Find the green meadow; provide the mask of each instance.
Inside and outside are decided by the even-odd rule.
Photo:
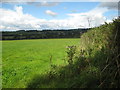
[[[38,75],[42,75],[50,70],[50,65],[53,64],[58,66],[61,65],[65,65],[66,63],[65,59],[66,57],[66,47],[70,45],[79,45],[79,38],[75,38],[77,39],[43,39],[25,40],[14,40],[2,41],[2,87],[5,88],[26,88],[28,83],[34,78],[34,76]]]

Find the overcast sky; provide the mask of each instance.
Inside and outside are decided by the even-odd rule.
[[[50,29],[66,29],[81,28],[85,28],[98,26],[102,24],[104,24],[104,22],[111,22],[114,17],[115,19],[118,15],[118,1],[120,0],[109,0],[112,2],[108,2],[108,0],[104,0],[106,2],[100,2],[100,0],[84,0],[87,2],[82,2],[82,0],[78,2],[71,2],[74,0],[64,2],[59,0],[59,2],[48,2],[44,0],[44,1],[39,2],[35,0],[27,0],[27,3],[26,0],[2,0],[0,4],[0,30],[8,30],[6,31],[15,30],[19,30],[23,29],[28,30],[37,29],[35,30]]]

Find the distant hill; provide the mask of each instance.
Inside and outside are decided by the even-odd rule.
[[[25,30],[11,31],[2,31],[2,38],[0,39],[5,40],[14,40],[29,39],[38,39],[53,38],[79,38],[83,33],[88,32],[86,31],[90,29],[89,28],[87,29],[75,29],[61,30],[56,30],[58,29],[54,30],[41,30],[43,31],[39,30]]]

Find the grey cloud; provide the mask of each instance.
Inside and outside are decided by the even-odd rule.
[[[103,2],[98,6],[101,7],[106,8],[112,10],[118,10],[118,2]],[[120,4],[120,3],[119,2],[119,4]]]
[[[17,4],[22,4],[20,3],[25,4],[27,4],[36,6],[41,7],[49,7],[58,5],[60,2],[48,2],[43,0],[43,1],[36,2],[38,1],[35,0],[0,0],[0,2],[4,3]]]
[[[9,2],[7,3],[16,2],[16,3],[19,2],[17,3],[23,2],[21,3],[26,2],[33,2],[37,0],[0,0],[0,2],[4,2],[2,3],[6,2],[4,3]]]
[[[48,2],[57,2],[55,1],[60,2],[118,2],[120,0],[0,0],[0,1],[7,2],[17,2],[15,1],[24,2],[34,2],[32,1],[39,2],[45,1]]]
[[[44,6],[48,7],[55,6],[59,4],[58,2],[40,2],[36,3],[36,6],[40,6],[38,7]]]

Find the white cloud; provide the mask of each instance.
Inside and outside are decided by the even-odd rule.
[[[21,14],[19,15],[23,15],[23,9],[20,5],[20,7],[15,6],[16,13]]]
[[[111,20],[106,20],[106,18],[103,14],[109,10],[106,8],[107,9],[103,8],[98,8],[98,7],[88,12],[82,13],[73,13],[67,14],[68,16],[68,18],[60,20],[49,20],[53,23],[55,24],[53,25],[59,26],[65,28],[86,28],[98,26],[102,24],[104,24],[105,20],[107,22],[111,22]]]
[[[22,8],[23,9],[20,5],[20,7],[18,7],[16,5],[15,10],[16,11],[3,9],[1,7],[0,12],[1,13],[0,16],[1,17],[0,21],[2,25],[1,24],[1,29],[5,28],[3,29],[6,30],[11,29],[9,30],[16,29],[14,30],[23,29],[37,29],[37,28],[41,29],[41,28],[38,24],[46,20],[42,19],[38,19],[28,14],[23,14]]]
[[[97,8],[94,9],[88,12],[82,13],[77,13],[67,14],[72,17],[70,18],[71,22],[74,22],[76,26],[77,24],[78,28],[80,25],[84,27],[90,27],[99,26],[99,25],[104,23],[105,21],[105,16],[103,16],[103,13],[107,11],[107,9]]]
[[[57,16],[57,13],[54,12],[50,10],[46,10],[45,13],[49,15],[55,17],[53,16]]]
[[[102,15],[109,9],[97,8],[96,8],[88,12],[82,13],[74,13],[66,14],[69,16],[65,19],[52,19],[54,20],[40,19],[36,18],[29,14],[23,13],[23,8],[20,6],[15,6],[15,10],[9,10],[0,8],[0,19],[1,17],[0,22],[1,22],[0,27],[1,30],[19,30],[23,29],[27,30],[36,29],[40,30],[43,29],[64,29],[81,28],[85,28],[89,27],[89,23],[90,25],[90,27],[99,26],[99,25],[104,23],[105,20],[106,22],[106,18],[106,17]],[[47,10],[46,13],[53,16],[57,15],[57,14],[49,10]],[[111,20],[107,20],[109,23],[110,21]],[[88,22],[89,21],[91,22]]]

